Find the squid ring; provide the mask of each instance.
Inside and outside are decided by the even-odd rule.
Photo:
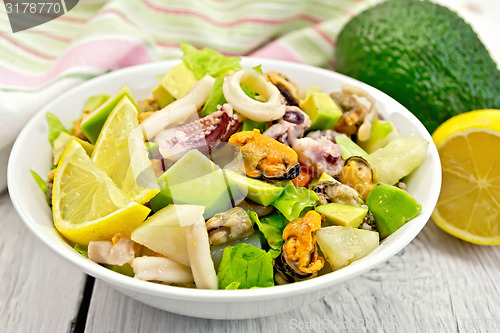
[[[265,122],[280,119],[285,113],[285,106],[281,100],[281,95],[278,89],[273,85],[266,81],[265,77],[252,69],[244,69],[224,78],[223,87],[223,92],[227,102],[231,104],[235,110],[251,120]],[[244,84],[250,87],[266,100],[262,102],[249,98],[241,88],[240,84]]]

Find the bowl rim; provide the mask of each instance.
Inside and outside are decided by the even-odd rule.
[[[25,214],[21,194],[15,185],[14,174],[17,157],[21,152],[21,144],[29,134],[29,129],[34,127],[40,117],[68,95],[81,93],[98,82],[150,69],[161,69],[171,67],[180,62],[180,59],[154,62],[120,69],[97,77],[87,81],[67,91],[39,110],[22,129],[13,146],[8,163],[7,178],[10,198],[16,210],[26,226],[47,246],[66,260],[86,273],[118,288],[164,298],[202,302],[236,302],[259,301],[307,293],[334,286],[351,278],[362,274],[386,261],[400,251],[414,239],[423,228],[429,219],[432,211],[424,216],[418,216],[420,223],[413,223],[406,231],[401,240],[385,247],[382,241],[378,255],[367,262],[362,260],[356,261],[338,271],[295,283],[264,288],[233,290],[212,290],[189,288],[157,284],[129,277],[112,271],[83,257],[75,251],[60,251],[60,243],[53,243],[43,235],[39,227]],[[400,108],[397,113],[403,113],[419,131],[425,133],[424,137],[429,143],[428,152],[433,158],[433,169],[438,184],[434,184],[433,191],[429,191],[432,210],[437,202],[441,184],[441,170],[437,150],[430,135],[418,119],[402,105],[384,93],[366,84],[339,73],[310,65],[279,60],[250,57],[241,57],[243,67],[247,62],[254,63],[261,63],[267,67],[284,66],[294,69],[305,70],[313,74],[332,76],[336,80],[345,81],[349,84],[353,84],[367,91],[389,99],[398,104]],[[64,243],[70,246],[62,239]]]

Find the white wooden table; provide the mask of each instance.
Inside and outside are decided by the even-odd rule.
[[[88,293],[83,297],[87,277],[76,268],[59,257],[31,234],[17,215],[6,192],[0,195],[1,230],[0,235],[0,332],[7,332],[192,332],[317,332],[329,331],[352,332],[500,332],[500,247],[485,247],[472,245],[451,237],[438,229],[431,220],[416,239],[397,255],[384,264],[365,274],[326,292],[323,299],[294,311],[275,316],[256,319],[229,321],[198,319],[165,312],[145,305],[118,292],[98,280],[87,285]]]

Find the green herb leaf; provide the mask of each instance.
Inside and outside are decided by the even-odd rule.
[[[126,263],[122,265],[113,265],[105,264],[104,266],[109,269],[121,274],[132,277],[135,275],[133,269],[130,264]]]
[[[41,190],[43,192],[44,196],[47,196],[47,186],[46,181],[41,178],[35,171],[31,170],[30,171],[34,179]]]
[[[250,86],[242,84],[240,86],[244,93],[249,97],[255,100],[256,100],[257,93],[253,90]]]
[[[263,74],[263,71],[261,67],[262,66],[261,64],[252,68],[260,74]]]
[[[260,221],[257,214],[253,211],[249,210],[247,213],[252,221],[257,224],[258,228],[262,233],[267,241],[271,250],[269,251],[274,258],[280,254],[283,243],[282,234],[285,227],[287,223],[283,216],[278,214],[274,214],[264,217]]]
[[[241,68],[240,62],[241,58],[237,57],[227,57],[214,50],[205,48],[199,50],[188,44],[180,43],[181,48],[184,54],[183,53],[182,59],[193,72],[198,80],[208,74],[214,77],[221,77],[229,73],[227,72],[240,70]]]
[[[49,129],[49,133],[48,138],[51,145],[53,145],[53,143],[57,138],[60,134],[62,132],[67,132],[65,133],[71,134],[71,132],[64,127],[64,126],[56,115],[52,113],[48,112],[47,111],[46,117]]]
[[[79,244],[75,244],[73,249],[85,257],[88,258],[88,250],[87,246],[86,246]]]
[[[201,116],[203,117],[208,115],[218,110],[217,106],[225,104],[227,101],[223,93],[223,77],[216,77],[215,81],[211,91],[201,111]],[[242,90],[244,91],[246,95],[253,99],[258,95],[251,87],[245,85],[241,85]],[[249,119],[245,119],[243,126],[245,126],[245,121],[255,123],[255,127],[252,127],[250,130],[254,128],[260,128],[265,129],[265,123],[256,122]]]
[[[233,290],[238,289],[238,288],[241,283],[237,281],[233,281],[233,282],[226,286],[225,289],[226,290]]]
[[[254,129],[259,129],[261,133],[265,131],[266,123],[264,122],[260,122],[252,120],[248,118],[245,118],[242,125],[241,130],[242,131],[251,131]],[[257,100],[256,98],[257,94],[252,88],[246,85],[241,85],[242,90],[244,91],[247,96],[255,100]]]
[[[241,131],[251,131],[254,129],[259,129],[262,134],[265,130],[266,123],[264,122],[260,122],[252,120],[248,118],[245,118],[243,121],[242,128],[241,126]]]
[[[226,103],[226,100],[224,96],[222,87],[223,87],[223,77],[219,77],[215,79],[214,84],[205,104],[201,111],[201,116],[203,117],[208,115],[216,111],[217,111],[217,106]]]
[[[225,248],[219,268],[218,273],[219,289],[224,289],[230,285],[235,286],[235,282],[239,283],[238,289],[246,289],[254,287],[266,287],[274,285],[273,260],[271,254],[263,250],[244,243],[240,243],[235,246],[229,246]]]
[[[289,181],[281,184],[286,188],[281,195],[272,205],[280,211],[285,217],[289,222],[299,217],[301,213],[304,209],[308,207],[312,207],[316,206],[319,199],[316,193],[306,188],[302,187],[296,187]]]

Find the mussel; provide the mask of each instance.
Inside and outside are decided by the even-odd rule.
[[[262,217],[270,214],[273,212],[274,208],[272,205],[266,206],[261,205],[251,201],[243,200],[239,203],[238,203],[237,207],[240,207],[245,211],[251,210],[255,212],[260,217]]]
[[[244,209],[240,207],[236,207],[227,211],[217,214],[208,220],[205,224],[208,232],[210,245],[218,245],[233,241],[240,240],[251,235],[254,231],[253,227],[253,223]]]
[[[314,210],[307,212],[303,218],[298,218],[290,222],[285,228],[282,235],[284,242],[280,256],[275,259],[275,266],[278,272],[289,281],[303,279],[316,276],[318,271],[322,269],[324,265],[324,258],[319,256],[316,242],[317,238],[316,231],[321,230],[322,216]]]
[[[374,105],[375,103],[373,97],[363,90],[354,87],[344,86],[341,92],[334,92],[329,95],[342,110],[343,113],[340,119],[336,122],[334,127],[335,131],[351,136],[357,132],[359,127],[362,126],[365,121],[371,114],[372,118],[376,112]],[[357,97],[364,97],[369,101],[370,105],[369,108],[359,101]]]
[[[370,209],[367,213],[363,220],[362,224],[358,227],[361,229],[372,231],[377,231],[377,228],[375,218]]]
[[[346,205],[359,206],[361,205],[360,201],[360,197],[357,191],[350,187],[338,181],[335,180],[331,181],[322,181],[317,183],[312,189],[317,194],[320,199],[319,204],[325,204],[329,202],[341,203]]]
[[[352,156],[346,160],[344,166],[338,176],[339,181],[349,186],[357,191],[364,201],[365,200],[375,184],[373,180],[373,173],[371,168],[368,162],[364,158],[356,156]]]
[[[266,79],[275,86],[276,86],[286,101],[287,105],[294,106],[298,106],[300,101],[300,90],[298,85],[292,80],[283,74],[274,71],[270,71],[265,74]]]
[[[290,180],[296,178],[300,173],[300,167],[297,154],[292,148],[260,133],[257,128],[252,131],[242,131],[234,134],[229,138],[228,142],[239,147],[244,162],[246,175],[253,178],[263,177],[272,180]]]

